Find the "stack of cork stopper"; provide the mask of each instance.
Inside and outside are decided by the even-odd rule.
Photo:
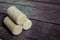
[[[28,19],[28,17],[22,12],[14,6],[10,6],[7,10],[7,14],[8,16],[4,18],[3,23],[4,21],[5,26],[10,30],[13,35],[18,35],[22,33],[23,29],[25,30],[29,30],[30,29],[32,25],[32,21]]]

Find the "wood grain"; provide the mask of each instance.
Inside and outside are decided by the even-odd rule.
[[[5,4],[7,3],[3,4],[5,3],[0,3],[0,10],[1,8],[0,12],[5,13],[6,13],[7,8],[12,5],[14,5],[18,8],[25,14],[29,17],[29,18],[38,20],[43,21],[44,21],[52,23],[60,24],[60,5],[56,5],[44,3],[33,2],[29,2],[32,3],[27,5],[19,4],[21,5],[17,4],[19,5],[15,4]]]
[[[23,30],[23,32],[19,35],[17,36],[12,35],[10,32],[3,23],[1,23],[2,22],[2,20],[0,20],[0,24],[2,24],[2,25],[0,25],[0,38],[4,40],[40,40],[41,39],[41,40],[50,40],[51,39],[51,40],[60,40],[60,25],[52,24],[51,23],[45,23],[45,22],[37,21],[37,20],[31,20],[33,23],[32,27],[28,30],[26,31]],[[2,17],[5,18],[6,15],[4,16],[4,14],[3,15],[0,14],[1,15],[0,17]],[[1,19],[1,18],[0,18]]]
[[[4,40],[60,40],[60,0],[0,0],[0,38]],[[7,16],[6,11],[9,6],[10,6],[13,5],[17,7],[19,9],[25,14],[29,17],[27,18],[31,18],[29,19],[32,20],[33,23],[32,28],[26,31],[23,31],[20,35],[16,36],[12,35],[9,31],[5,26],[3,23],[3,19]]]
[[[0,0],[0,2],[12,3],[20,3],[22,1],[26,2],[27,1],[39,2],[42,3],[54,4],[59,5],[60,4],[60,0]]]
[[[60,0],[29,0],[32,1],[43,3],[52,4],[60,5]]]

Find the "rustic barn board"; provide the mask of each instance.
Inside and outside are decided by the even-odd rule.
[[[12,35],[6,28],[5,29],[3,25],[1,28],[0,26],[0,39],[5,40],[31,40],[29,38],[25,37],[23,33],[24,33],[23,31],[20,35],[16,36]]]
[[[1,21],[0,19],[0,24],[1,24],[3,25],[0,25],[0,34],[0,38],[4,40],[60,40],[60,25],[59,25],[48,23],[43,22],[35,20],[32,20],[33,24],[31,28],[32,29],[30,29],[26,31],[23,30],[23,31],[20,35],[16,36],[12,35],[10,32],[3,23],[1,23],[2,19]],[[1,18],[5,18],[6,15],[2,14],[4,15],[1,14],[0,15],[1,15],[0,18],[1,19]]]
[[[53,4],[60,5],[60,0],[29,0],[32,1],[43,3]]]
[[[18,8],[23,12],[30,18],[42,21],[46,21],[47,22],[60,24],[60,5],[49,4],[45,3],[32,2],[29,3],[32,3],[27,5],[19,4],[21,5],[17,4],[19,5],[15,4],[8,4],[0,3],[0,10],[1,8],[0,12],[4,13],[5,11],[6,13],[6,10],[9,6],[14,5]]]
[[[50,3],[48,4],[52,3],[50,4],[55,4],[59,5],[60,4],[60,0],[0,0],[0,2],[12,3],[20,3],[22,1],[26,2],[29,1],[39,2],[44,3]]]
[[[33,19],[33,24],[31,29],[25,33],[27,33],[28,34],[24,34],[28,37],[33,38],[37,38],[39,40],[60,40],[60,25],[50,24],[51,23],[40,22],[42,21],[38,22],[40,21],[34,21]],[[38,36],[37,37],[37,35],[38,35]]]
[[[3,23],[4,17],[8,16],[6,14],[2,15],[4,14],[0,13],[0,19],[1,17],[0,22],[0,27],[4,26],[3,25]]]
[[[29,1],[21,0],[6,0],[2,1],[4,0],[0,0],[0,3],[4,3],[11,4],[15,4],[19,5],[17,4],[22,5],[32,5]]]
[[[17,0],[0,0],[0,38],[3,40],[60,40],[60,4],[59,6],[60,2],[59,4],[60,1],[58,0],[22,0],[24,1],[20,0],[21,1]],[[26,31],[23,31],[20,35],[16,36],[13,36],[5,26],[4,27],[3,21],[4,17],[6,17],[7,16],[6,11],[9,6],[12,6],[10,5],[14,5],[18,8],[23,12],[25,13],[23,14],[26,14],[30,19],[30,21],[31,19],[33,23],[32,28]]]

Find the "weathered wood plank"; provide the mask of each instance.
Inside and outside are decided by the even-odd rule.
[[[12,35],[6,28],[5,29],[3,25],[1,28],[0,26],[0,39],[5,40],[30,40],[29,38],[25,37],[24,33],[25,35],[25,31],[20,34],[21,35],[16,36]]]
[[[1,8],[0,12],[5,13],[6,13],[6,10],[9,6],[14,5],[18,8],[23,12],[30,18],[43,21],[55,23],[60,24],[60,5],[56,5],[43,3],[33,2],[29,2],[32,3],[28,5],[18,4],[20,5],[12,4],[8,4],[0,3],[0,10]]]
[[[48,4],[52,3],[50,4],[55,4],[59,5],[60,4],[60,0],[0,0],[0,2],[12,3],[14,3],[18,4],[22,1],[27,2],[28,1],[32,1],[44,3],[50,3]]]
[[[0,27],[4,26],[3,25],[3,20],[5,16],[6,18],[6,14],[3,15],[3,13],[0,13]]]
[[[55,4],[59,5],[60,4],[60,0],[29,0],[32,1],[44,3],[53,4]]]
[[[9,32],[9,30],[3,25],[3,23],[2,24],[3,26],[0,25],[0,38],[4,40],[50,40],[51,39],[51,40],[60,40],[60,25],[51,24],[51,23],[45,23],[46,22],[36,21],[36,20],[32,20],[33,24],[31,28],[32,28],[26,31],[23,30],[23,32],[20,35],[17,36],[14,36]],[[3,18],[7,15],[3,16]],[[0,17],[2,16],[2,15]],[[3,14],[4,15],[4,14]],[[1,19],[1,18],[0,18]]]
[[[36,0],[36,2],[35,1],[19,1],[19,0],[17,1],[17,0],[14,0],[14,1],[13,0],[9,0],[9,1],[8,0],[7,1],[3,0],[4,1],[0,0],[0,12],[2,12],[0,13],[0,38],[2,38],[3,40],[60,40],[60,25],[52,24],[51,23],[57,23],[57,24],[60,24],[60,5],[55,5],[55,4],[47,4],[47,3],[43,3],[41,1],[43,1],[44,2],[58,3],[59,4],[59,2],[58,1],[51,0],[51,1],[48,0],[41,0],[41,1],[40,0]],[[33,23],[32,28],[30,30],[24,31],[22,32],[22,34],[18,36],[14,36],[8,31],[8,29],[3,25],[3,20],[6,15],[6,14],[3,14],[6,13],[6,10],[8,7],[12,5],[15,5],[16,7],[19,8],[21,11],[24,12],[24,14],[26,14],[28,17],[32,19],[35,19],[35,20],[32,20]],[[36,21],[36,20],[40,20],[40,21]],[[37,2],[37,1],[40,1],[40,2]],[[43,21],[42,23],[41,21]],[[3,13],[1,14],[1,13]],[[47,21],[45,22],[45,21]],[[50,22],[52,22],[50,23]],[[1,2],[2,1],[2,2]],[[19,2],[18,1],[19,1]],[[52,1],[53,1],[53,2]],[[41,2],[41,3],[40,2]],[[47,23],[46,23],[47,22]]]
[[[4,3],[11,4],[15,4],[19,5],[17,4],[22,5],[32,5],[29,1],[21,0],[6,0],[2,1],[4,0],[0,0],[0,3]]]
[[[60,25],[57,25],[48,23],[36,21],[33,20],[33,24],[31,29],[28,31],[27,31],[25,35],[30,38],[37,38],[39,40],[60,40],[60,31],[59,33],[60,29]],[[38,36],[37,37],[37,35],[38,35]]]

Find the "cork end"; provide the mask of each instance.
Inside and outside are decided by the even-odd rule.
[[[12,32],[14,35],[18,35],[22,33],[23,27],[19,25],[20,26],[16,26]]]
[[[31,28],[32,24],[33,23],[29,20],[27,20],[23,25],[24,30],[29,30]]]

